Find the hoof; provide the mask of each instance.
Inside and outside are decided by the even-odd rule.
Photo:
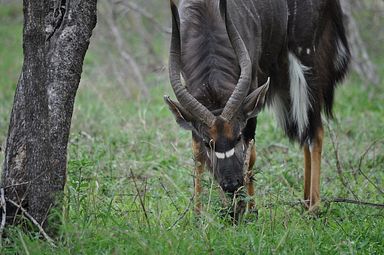
[[[243,215],[243,220],[245,223],[249,223],[254,222],[258,220],[258,209],[256,208],[252,208],[245,212],[244,217]]]
[[[306,212],[305,214],[310,217],[313,218],[318,218],[322,215],[322,211],[320,205],[320,203],[318,203],[312,206],[305,206]]]
[[[320,200],[317,201],[317,202],[311,205],[310,201],[305,201],[305,205],[306,209],[309,213],[315,213],[320,210]]]

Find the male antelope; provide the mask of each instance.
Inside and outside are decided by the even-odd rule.
[[[266,105],[274,109],[279,124],[290,139],[298,141],[304,150],[304,199],[309,210],[315,209],[320,201],[320,167],[323,138],[322,113],[331,118],[335,85],[342,80],[346,73],[350,55],[342,20],[342,13],[339,0],[181,0],[178,9],[171,0],[172,20],[172,33],[169,69],[171,84],[178,102],[172,100],[166,96],[165,100],[180,126],[192,132],[193,153],[196,161],[195,174],[195,211],[200,212],[201,175],[206,164],[224,191],[232,193],[244,184],[243,167],[245,154],[250,140],[254,139],[258,112]],[[256,151],[253,145],[249,166],[249,171],[254,166]],[[251,182],[246,187],[248,195],[253,196],[254,190]],[[180,73],[182,73],[186,86],[181,83]]]

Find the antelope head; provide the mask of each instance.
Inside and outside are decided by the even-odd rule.
[[[172,87],[178,101],[173,101],[167,96],[164,97],[166,103],[173,114],[178,124],[183,128],[192,131],[195,139],[202,145],[200,150],[205,156],[206,162],[212,171],[215,178],[225,192],[233,193],[243,185],[244,174],[243,169],[248,143],[245,139],[243,131],[249,119],[256,117],[259,112],[263,107],[266,93],[269,87],[269,80],[250,94],[249,91],[252,74],[252,64],[247,50],[244,43],[234,25],[226,15],[226,1],[220,1],[220,10],[223,17],[226,21],[227,33],[237,56],[241,71],[238,81],[232,94],[223,109],[209,110],[191,95],[181,81],[180,75],[181,69],[181,49],[179,23],[179,17],[177,7],[171,2],[172,18],[172,34],[169,64],[169,74]]]

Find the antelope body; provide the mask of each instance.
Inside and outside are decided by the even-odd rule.
[[[323,139],[322,112],[328,117],[332,117],[332,107],[335,87],[343,78],[347,71],[350,55],[342,20],[342,12],[338,0],[182,0],[177,8],[171,0],[172,20],[172,34],[169,69],[171,83],[178,102],[165,96],[165,100],[180,126],[192,131],[193,151],[196,163],[195,172],[195,211],[200,212],[201,175],[206,164],[224,191],[233,193],[245,184],[248,195],[254,196],[253,182],[244,183],[243,165],[246,152],[249,146],[253,146],[249,166],[250,172],[256,159],[256,148],[248,142],[254,139],[258,114],[266,105],[274,110],[278,122],[290,139],[298,141],[304,150],[304,199],[309,210],[316,208],[320,200],[320,165]],[[180,74],[184,76],[185,86],[182,84]]]

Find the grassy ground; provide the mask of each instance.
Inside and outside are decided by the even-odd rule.
[[[179,128],[162,102],[162,94],[172,94],[166,81],[151,89],[151,98],[139,102],[127,100],[115,86],[105,81],[93,78],[98,57],[91,48],[87,56],[84,78],[77,96],[69,147],[68,180],[63,224],[56,244],[58,248],[53,248],[35,233],[27,234],[14,227],[0,249],[0,254],[335,254],[384,254],[383,238],[384,234],[384,209],[340,203],[323,203],[320,217],[314,218],[304,212],[300,206],[291,204],[302,197],[303,169],[303,156],[298,146],[290,143],[276,126],[272,114],[266,111],[260,114],[256,141],[258,154],[256,168],[256,200],[259,210],[259,220],[251,218],[235,226],[219,215],[220,204],[216,187],[207,173],[205,180],[205,212],[200,219],[196,219],[191,211],[193,162],[191,150],[190,134]],[[352,75],[337,92],[335,110],[337,121],[327,122],[322,174],[322,196],[327,199],[341,197],[378,203],[384,203],[384,85],[364,87],[359,80]],[[13,95],[22,62],[20,8],[0,7],[0,143],[4,144]]]

